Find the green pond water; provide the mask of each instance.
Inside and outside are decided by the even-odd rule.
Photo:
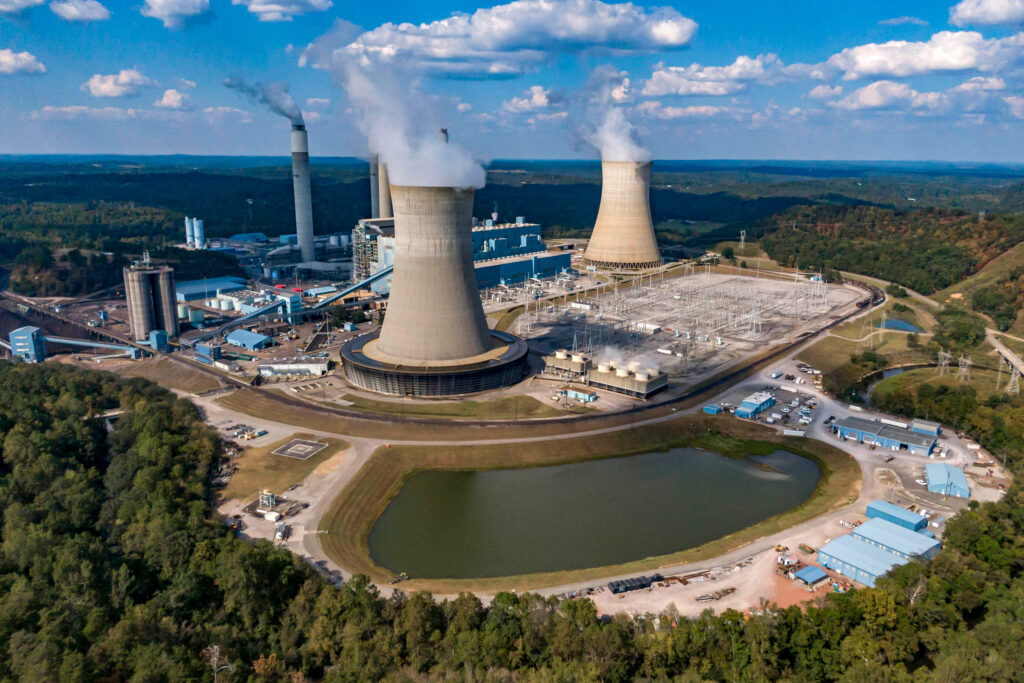
[[[556,466],[484,471],[426,471],[412,474],[372,528],[368,541],[370,553],[377,565],[418,578],[464,578],[500,576],[611,565],[684,550],[718,538],[800,505],[811,496],[822,475],[814,461],[783,451],[742,460],[692,448],[679,448],[668,451]]]

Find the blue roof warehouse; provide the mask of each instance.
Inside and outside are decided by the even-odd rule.
[[[874,420],[856,417],[847,417],[835,421],[832,426],[833,433],[842,438],[893,450],[904,450],[917,455],[929,455],[935,447],[937,437]]]
[[[252,350],[259,350],[271,345],[273,341],[270,337],[245,330],[236,330],[229,333],[225,338],[228,344]]]
[[[963,498],[970,498],[970,492],[964,472],[957,467],[944,463],[931,463],[925,466],[927,487],[930,492]]]
[[[851,534],[839,537],[825,544],[818,552],[818,561],[824,567],[831,569],[868,586],[874,586],[876,580],[894,567],[905,564],[915,559],[929,559],[935,556],[941,547],[939,541],[915,529],[923,529],[927,523],[926,519],[878,499],[868,505],[867,514],[869,521],[856,528]],[[918,519],[920,523],[905,517],[902,513]],[[897,514],[892,509],[899,510],[903,512]]]
[[[733,413],[737,417],[751,419],[756,419],[763,411],[775,404],[775,398],[768,392],[761,391],[753,393],[742,401],[740,405]]]

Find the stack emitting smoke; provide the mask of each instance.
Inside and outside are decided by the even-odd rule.
[[[602,160],[602,191],[598,215],[591,238],[584,255],[585,261],[596,266],[608,268],[637,269],[651,268],[662,265],[650,213],[649,192],[651,165],[650,161],[606,161]]]
[[[386,315],[376,348],[392,362],[413,365],[450,361],[473,357],[491,350],[491,340],[477,286],[472,253],[472,212],[474,193],[472,189],[445,187],[391,186],[395,223],[395,267]]]
[[[250,84],[240,78],[230,78],[225,80],[224,85],[245,95],[254,101],[265,105],[273,112],[291,120],[291,152],[297,240],[303,262],[313,261],[315,257],[309,158],[308,138],[304,123],[302,112],[290,94],[287,83],[282,82],[260,83]]]

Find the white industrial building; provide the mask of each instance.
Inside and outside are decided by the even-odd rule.
[[[286,375],[295,375],[319,377],[327,373],[329,368],[328,360],[310,357],[296,357],[292,358],[277,359],[259,364],[258,369],[260,375],[266,377]]]

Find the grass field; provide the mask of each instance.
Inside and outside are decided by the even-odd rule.
[[[782,437],[766,427],[725,417],[688,415],[666,423],[568,441],[542,441],[486,447],[457,447],[401,446],[378,450],[332,503],[320,524],[322,546],[331,558],[350,571],[364,573],[381,583],[390,580],[391,572],[374,564],[368,553],[367,538],[373,524],[399,490],[406,476],[422,469],[473,470],[547,465],[665,450],[681,446],[700,447],[734,457],[770,452],[780,447],[815,460],[824,474],[815,493],[802,506],[710,543],[669,555],[608,567],[476,580],[414,580],[402,585],[405,589],[449,593],[461,591],[523,590],[571,582],[595,580],[605,576],[713,558],[739,546],[856,501],[861,487],[861,471],[855,460],[824,442]]]
[[[307,433],[296,433],[286,438],[265,446],[245,449],[237,460],[238,469],[222,492],[223,498],[244,500],[254,497],[262,490],[269,490],[281,494],[291,485],[301,482],[319,465],[334,455],[349,448],[349,444],[339,439],[329,438],[319,438]],[[272,451],[287,443],[293,439],[306,439],[327,443],[328,447],[308,459],[303,460],[272,454]]]
[[[117,373],[124,377],[139,377],[150,380],[164,387],[195,394],[200,394],[204,392],[220,388],[222,384],[215,376],[181,362],[177,362],[165,357],[158,357],[151,359],[137,362],[127,366]]]
[[[457,419],[520,419],[564,416],[568,412],[553,405],[547,405],[533,397],[524,395],[503,397],[484,401],[469,400],[428,402],[396,401],[377,400],[347,393],[342,399],[352,404],[350,407],[375,413],[395,415],[446,417]],[[594,408],[574,406],[567,411],[571,414],[593,413],[598,411]]]
[[[1016,245],[992,260],[978,272],[948,288],[936,292],[931,298],[940,303],[945,303],[956,300],[950,297],[955,294],[961,294],[961,300],[969,300],[971,292],[982,287],[993,284],[1011,270],[1024,265],[1024,242]]]
[[[875,387],[872,394],[872,400],[881,399],[894,392],[903,389],[917,388],[922,385],[957,387],[964,386],[957,379],[955,366],[948,375],[938,376],[934,368],[925,368],[909,370],[898,375],[881,380]],[[996,387],[998,373],[993,370],[978,368],[971,368],[971,381],[965,385],[975,388],[979,400],[984,400],[997,392]],[[1004,387],[1009,377],[1008,373],[1004,372],[1000,381]]]

